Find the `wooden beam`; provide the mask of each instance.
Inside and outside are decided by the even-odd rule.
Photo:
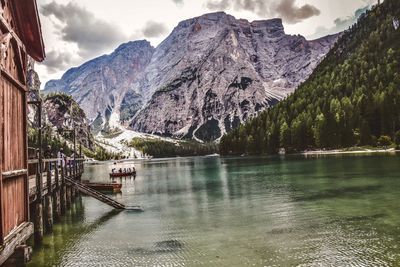
[[[38,164],[39,163],[38,159],[30,159],[32,160],[28,160],[28,164]]]
[[[4,147],[4,115],[5,117],[4,110],[4,89],[3,91],[4,84],[4,80],[0,78],[0,84],[1,88],[0,93],[0,192],[3,192],[3,182],[2,175],[3,167]],[[0,244],[3,244],[4,238],[3,240],[4,235],[3,222],[2,223],[3,213],[3,207],[2,209],[3,202],[3,198],[1,193],[0,196],[0,216],[1,220],[0,225]],[[1,72],[0,75],[1,77]]]
[[[5,172],[2,173],[3,178],[11,178],[17,176],[19,176],[27,174],[27,169],[20,169],[22,170],[17,170]]]
[[[27,92],[26,90],[23,94],[23,100],[24,110],[23,108],[24,114],[25,122],[23,126],[24,138],[24,153],[24,166],[27,170],[26,174],[24,175],[25,189],[25,219],[26,217],[29,222],[30,220],[30,212],[29,191],[29,176],[28,167],[29,169],[28,161],[29,157],[28,152],[28,128],[27,123],[28,113],[27,96]],[[24,70],[26,73],[27,69],[27,66],[24,66]],[[25,82],[25,86],[26,84],[26,76],[24,76]],[[25,59],[25,63],[26,61],[26,57]]]
[[[25,266],[25,264],[31,260],[32,252],[32,247],[31,247],[27,245],[21,245],[17,247],[16,246],[14,254],[1,266],[4,267],[10,267],[21,266]]]
[[[23,243],[27,241],[28,238],[32,235],[34,230],[33,225],[34,224],[30,222],[26,222],[22,224],[6,238],[4,244],[1,246],[0,251],[0,265],[1,265],[14,253],[15,249]]]
[[[26,92],[27,90],[27,89],[26,85],[22,84],[21,82],[16,79],[9,73],[3,68],[1,68],[0,73],[1,71],[0,75],[3,76],[9,81],[13,84],[20,90]]]
[[[1,16],[0,17],[0,25],[6,32],[10,32],[12,36],[20,47],[25,51],[26,51],[25,45],[23,43],[16,33],[14,32],[12,28],[5,19]]]
[[[21,51],[21,47],[19,46],[17,41],[14,40],[16,39],[12,39],[11,41],[13,46],[14,43],[14,50],[17,51],[16,55],[15,55],[17,59],[17,64],[16,64],[19,70],[20,75],[22,76],[24,81],[23,84],[27,83],[26,82],[26,74],[25,65],[26,65],[23,58]]]

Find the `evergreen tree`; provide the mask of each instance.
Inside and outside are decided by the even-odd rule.
[[[277,153],[281,146],[290,151],[299,151],[311,148],[340,148],[358,145],[388,145],[388,138],[399,143],[397,135],[400,130],[400,30],[395,30],[391,19],[400,17],[400,1],[394,0],[387,0],[383,3],[369,10],[365,16],[361,16],[358,22],[343,34],[332,49],[311,75],[293,94],[273,107],[263,112],[256,118],[234,130],[222,138],[220,148],[221,154],[242,154]]]

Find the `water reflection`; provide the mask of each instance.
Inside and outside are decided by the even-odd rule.
[[[51,265],[61,265],[61,259],[64,252],[74,246],[81,239],[90,235],[113,217],[121,211],[112,210],[105,213],[100,217],[91,222],[84,223],[87,219],[85,213],[81,197],[79,197],[64,217],[63,215],[61,222],[54,225],[53,233],[46,235],[42,245],[34,247],[35,252],[35,256],[30,264],[33,266],[46,266],[49,262],[54,261]]]
[[[74,266],[261,266],[399,266],[400,217],[399,211],[400,183],[399,157],[387,156],[364,156],[358,157],[312,157],[212,158],[186,158],[135,162],[138,175],[136,179],[119,180],[123,183],[123,192],[114,198],[128,205],[142,205],[146,211],[140,214],[124,212],[117,214],[108,213],[110,209],[90,198],[83,198],[83,209],[77,208],[73,217],[66,220],[63,231],[58,231],[48,240],[50,255],[35,251],[33,266],[69,265]],[[87,166],[85,177],[94,181],[106,181],[113,163],[99,166]],[[133,163],[123,163],[128,167]]]

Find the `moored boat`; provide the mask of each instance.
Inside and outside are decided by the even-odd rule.
[[[110,173],[110,177],[112,178],[117,177],[121,177],[136,176],[136,171],[131,171],[133,172],[118,172]]]
[[[103,192],[121,193],[122,184],[114,182],[112,183],[92,183],[87,181],[83,181],[83,184],[88,187],[95,190]]]

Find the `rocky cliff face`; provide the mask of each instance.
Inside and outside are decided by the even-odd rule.
[[[118,116],[121,104],[125,104],[124,110],[131,109],[136,105],[139,109],[143,104],[141,95],[143,94],[141,83],[145,80],[145,69],[149,62],[155,49],[146,41],[136,41],[123,44],[116,49],[112,54],[99,57],[88,62],[76,68],[73,68],[67,71],[60,80],[53,80],[48,82],[45,87],[45,92],[63,92],[72,96],[83,109],[91,121],[97,118],[103,121],[109,120],[111,115],[116,112]],[[125,117],[131,116],[135,114],[135,110],[131,110]],[[125,102],[122,101],[126,95]],[[128,107],[126,104],[128,100]]]
[[[50,125],[53,129],[55,133],[62,129],[65,130],[71,130],[75,129],[76,133],[76,137],[77,143],[81,144],[88,148],[92,148],[94,138],[90,130],[90,126],[85,114],[85,113],[78,105],[72,97],[64,94],[51,94],[46,97],[43,102],[43,109],[44,113],[45,125]],[[69,133],[65,132],[59,132],[64,135]],[[73,136],[70,133],[69,136]]]
[[[279,101],[291,92],[308,77],[336,40],[337,36],[328,36],[318,40],[308,41],[303,37],[286,35],[280,19],[250,22],[236,19],[232,16],[219,12],[205,15],[181,22],[166,39],[155,49],[146,41],[133,42],[121,46],[111,55],[100,57],[68,72],[59,81],[51,81],[46,84],[46,91],[63,91],[72,95],[87,113],[89,118],[103,125],[108,122],[119,121],[127,122],[134,130],[182,138],[192,138],[206,141],[218,139],[221,135],[254,116],[259,112]]]
[[[91,132],[90,126],[85,113],[71,96],[61,93],[53,93],[46,96],[42,101],[42,139],[48,139],[46,143],[50,144],[50,140],[55,141],[67,140],[72,141],[72,135],[66,131],[62,132],[58,130],[69,130],[76,129],[76,138],[77,142],[89,149],[93,149],[93,142],[94,138]],[[29,61],[27,83],[29,90],[28,97],[29,101],[36,101],[40,99],[40,82],[39,77],[34,68],[33,61]],[[33,147],[37,147],[37,132],[35,132],[39,126],[39,118],[38,109],[30,104],[28,107],[28,138]]]

